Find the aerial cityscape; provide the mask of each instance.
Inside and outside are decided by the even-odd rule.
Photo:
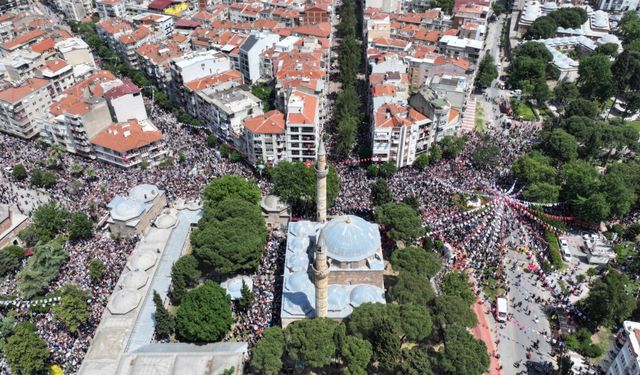
[[[163,375],[319,374],[498,375],[573,374],[640,375],[640,0],[227,0],[0,0],[0,374]]]

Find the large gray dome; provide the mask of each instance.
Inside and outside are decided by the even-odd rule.
[[[145,206],[141,201],[134,199],[127,198],[120,201],[115,208],[111,212],[112,219],[124,221],[130,220],[139,216],[145,211]]]
[[[145,202],[149,202],[158,196],[160,192],[156,185],[148,184],[140,184],[130,189],[129,195],[138,200]]]
[[[377,225],[370,223],[359,217],[351,215],[337,216],[330,221],[321,229],[318,242],[321,247],[327,252],[327,256],[338,261],[347,262],[359,261],[368,258],[377,252],[381,245],[379,230]]]
[[[355,286],[350,293],[351,306],[357,307],[365,303],[385,303],[384,295],[384,291],[372,285],[364,284]]]

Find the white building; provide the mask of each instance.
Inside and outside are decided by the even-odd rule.
[[[124,0],[96,0],[96,9],[101,19],[110,18],[123,18],[126,14],[126,5]]]
[[[421,135],[427,132],[430,121],[423,115],[411,107],[394,104],[385,104],[376,110],[373,115],[372,138],[372,157],[378,161],[392,162],[399,168],[413,164],[416,158],[417,148]]]
[[[261,163],[276,163],[281,160],[286,156],[285,144],[286,146],[285,133],[285,119],[284,114],[277,110],[273,110],[263,114],[244,119],[244,146],[243,155],[248,161],[254,165]]]
[[[96,69],[96,65],[93,54],[87,43],[80,38],[70,38],[59,41],[55,44],[55,48],[68,65],[72,66],[74,76],[77,78],[82,78],[92,72]]]
[[[623,324],[623,337],[617,338],[624,340],[624,344],[615,357],[606,373],[608,375],[635,375],[640,374],[640,323],[629,321],[625,321]]]
[[[281,39],[277,34],[264,32],[251,34],[240,47],[239,61],[240,65],[240,70],[243,75],[246,83],[252,84],[260,79],[260,54],[267,49],[272,47]]]
[[[185,83],[208,76],[218,74],[227,71],[231,69],[231,63],[228,56],[220,52],[209,50],[210,51],[195,52],[173,59],[170,64],[172,83],[172,87],[173,95],[178,95]]]
[[[44,62],[41,56],[41,54],[24,49],[22,50],[18,50],[13,52],[7,56],[0,59],[0,69],[4,70],[6,77],[10,81],[16,81],[23,80],[34,77],[36,75],[37,69]]]
[[[155,165],[164,159],[168,153],[162,133],[147,120],[143,121],[131,120],[126,122],[114,124],[94,137],[91,141],[97,159],[113,164],[120,167],[127,168],[138,165],[144,162]]]
[[[68,89],[74,85],[76,81],[74,76],[72,67],[65,62],[64,60],[55,58],[46,61],[39,69],[37,76],[43,78],[50,80],[56,97],[60,95],[64,91]]]
[[[319,115],[319,101],[317,96],[300,91],[294,90],[289,97],[286,106],[286,143],[287,161],[312,162],[316,160],[317,154],[317,148],[320,134]]]
[[[476,40],[450,35],[443,35],[440,39],[438,43],[439,52],[447,56],[457,58],[463,58],[468,60],[473,63],[477,62],[484,43],[482,40]]]
[[[104,93],[104,97],[108,100],[116,121],[117,122],[125,122],[134,119],[140,121],[147,119],[147,115],[142,96],[141,89],[129,80],[124,80],[121,85],[110,89]]]
[[[602,10],[618,12],[635,11],[638,9],[639,1],[637,0],[601,0],[596,4],[598,4],[598,8]]]
[[[52,100],[53,88],[49,80],[38,78],[34,78],[26,81],[19,85],[16,84],[11,87],[0,91],[0,131],[26,139],[30,139],[37,135],[39,130],[36,124],[36,119],[46,117],[47,112]]]
[[[366,8],[374,8],[379,9],[383,12],[392,13],[397,13],[402,11],[402,1],[398,0],[366,0]]]
[[[78,22],[89,16],[93,13],[93,5],[91,0],[60,0],[58,4],[60,8],[67,18]]]

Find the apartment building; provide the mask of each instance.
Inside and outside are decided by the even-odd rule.
[[[124,18],[127,13],[126,8],[126,4],[125,0],[96,0],[96,10],[99,15],[100,19],[111,18]]]
[[[625,321],[621,332],[618,336],[617,342],[623,342],[622,346],[617,353],[606,372],[607,375],[634,375],[640,373],[640,323],[629,321]]]
[[[445,136],[455,134],[460,120],[460,110],[453,108],[445,96],[439,94],[431,88],[424,86],[409,99],[409,104],[419,112],[430,120],[430,125],[427,131],[423,133],[424,137],[418,140],[417,149],[418,155],[422,150],[426,151],[432,144],[439,141]]]
[[[128,79],[121,80],[121,84],[108,90],[104,94],[104,98],[108,100],[111,109],[116,122],[122,123],[133,119],[141,121],[147,119],[147,113],[144,104],[141,89]]]
[[[392,162],[399,168],[413,164],[415,160],[418,149],[419,138],[425,133],[429,126],[430,121],[423,115],[411,107],[394,104],[385,104],[375,110],[373,115],[372,138],[373,142],[372,156],[375,160],[388,162]]]
[[[7,56],[0,58],[0,70],[4,70],[5,78],[10,81],[26,80],[35,76],[37,72],[37,70],[44,62],[40,53],[30,51],[26,50],[18,50],[13,52]]]
[[[38,78],[32,78],[21,82],[16,82],[10,87],[0,91],[0,131],[25,139],[30,139],[37,135],[39,130],[36,124],[36,119],[45,117],[52,100],[54,93],[53,88],[49,80]]]
[[[232,144],[239,150],[245,149],[243,135],[243,122],[248,117],[262,114],[262,102],[243,87],[237,86],[223,91],[219,91],[214,88],[209,88],[199,91],[196,98],[197,116],[204,126],[208,127],[212,133],[216,134],[222,139]]]
[[[209,90],[209,93],[216,91],[224,91],[243,84],[243,78],[240,72],[236,70],[230,70],[225,72],[205,77],[188,82],[184,86],[182,90],[182,97],[184,98],[185,110],[192,116],[197,117],[198,115],[197,101],[198,92],[205,90]]]
[[[116,51],[120,58],[127,64],[136,69],[138,68],[138,61],[136,51],[139,47],[148,41],[154,39],[150,29],[144,26],[141,26],[130,33],[124,34],[119,36],[116,43]]]
[[[75,84],[76,80],[73,74],[73,70],[71,66],[67,64],[65,60],[56,58],[48,60],[39,68],[36,74],[39,78],[44,78],[50,81],[56,98],[57,97]]]
[[[94,57],[90,48],[87,43],[80,38],[69,38],[55,43],[55,49],[66,63],[72,67],[73,73],[77,80],[82,79],[96,69],[96,65]]]
[[[447,56],[457,58],[463,58],[468,60],[473,63],[477,63],[481,51],[483,47],[483,41],[470,39],[451,35],[443,35],[438,42],[438,46],[439,52]]]
[[[181,47],[174,40],[171,39],[157,43],[147,43],[139,47],[136,51],[139,69],[144,72],[154,84],[162,91],[167,91],[169,88],[169,83],[171,76],[169,65],[171,60],[180,56],[183,54]]]
[[[147,120],[142,121],[134,120],[130,120],[126,122],[114,124],[97,134],[91,141],[95,153],[96,159],[124,168],[128,168],[145,163],[151,165],[155,165],[164,160],[168,153],[163,135],[160,131]]]
[[[170,37],[173,33],[175,29],[175,25],[174,18],[168,15],[161,15],[153,13],[144,13],[133,16],[131,19],[135,25],[142,25],[147,27],[151,30],[153,30],[153,33],[156,38],[162,40]]]
[[[319,101],[317,96],[303,92],[298,90],[294,90],[289,97],[286,106],[286,128],[285,132],[286,142],[286,158],[288,161],[311,162],[315,161],[317,157],[317,149],[319,142],[319,138],[321,131],[319,121]]]
[[[186,83],[202,78],[218,74],[232,69],[229,57],[220,52],[209,50],[210,51],[194,52],[173,59],[170,63],[171,85],[171,94],[177,101],[183,105],[186,103],[185,90],[183,89]]]
[[[241,152],[246,159],[253,165],[262,164],[273,164],[286,158],[285,117],[283,113],[277,110],[273,110],[266,113],[246,118],[243,123],[244,131],[244,142],[245,147]]]
[[[240,47],[239,62],[240,63],[239,70],[243,75],[246,82],[252,84],[256,82],[261,78],[260,73],[260,54],[267,49],[273,47],[280,39],[279,35],[273,33],[263,32],[251,34]]]

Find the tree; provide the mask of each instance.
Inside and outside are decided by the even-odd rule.
[[[450,15],[451,14],[455,4],[454,0],[435,0],[430,3],[432,9],[439,8],[446,14]]]
[[[457,325],[452,325],[445,328],[444,333],[444,343],[445,347],[439,364],[444,374],[458,374],[479,375],[483,374],[488,370],[490,362],[486,346],[483,342],[474,338],[463,326]]]
[[[521,157],[514,162],[512,168],[515,175],[529,184],[537,182],[549,182],[555,180],[557,173],[556,169],[550,165],[550,158],[537,151],[533,151]]]
[[[589,56],[585,56],[580,60],[578,70],[579,76],[577,83],[582,95],[589,99],[595,99],[602,103],[606,101],[615,94],[615,87],[611,67],[611,62],[607,56],[596,54]]]
[[[367,341],[354,336],[346,336],[340,351],[341,356],[345,361],[350,372],[353,373],[359,370],[365,370],[367,367],[373,355],[373,352],[371,343]]]
[[[293,206],[297,209],[308,210],[315,206],[316,194],[316,180],[315,169],[312,167],[307,167],[304,163],[281,161],[274,166],[270,171],[273,184],[274,193]],[[327,204],[329,208],[332,205],[339,190],[339,184],[337,175],[334,168],[330,166],[327,178]]]
[[[81,212],[74,212],[71,216],[70,221],[68,226],[69,238],[72,241],[91,238],[93,235],[93,226],[87,215]]]
[[[458,156],[462,150],[464,145],[467,140],[467,136],[444,136],[440,143],[443,152],[443,156],[448,159],[454,158]]]
[[[575,83],[566,81],[558,84],[554,89],[554,102],[560,106],[564,106],[579,97],[579,92],[578,88]]]
[[[42,241],[47,242],[64,229],[68,215],[68,211],[52,202],[44,204],[35,209],[33,213],[33,223]]]
[[[476,316],[470,308],[468,303],[460,297],[455,295],[442,295],[435,298],[434,305],[434,315],[433,319],[438,327],[442,328],[452,324],[457,324],[468,327],[476,326],[477,320]]]
[[[598,113],[598,109],[597,104],[589,100],[579,98],[570,102],[565,109],[565,118],[569,118],[573,116],[582,116],[590,118],[594,118]]]
[[[422,170],[428,166],[429,164],[429,158],[428,154],[424,153],[418,155],[415,160],[413,165],[417,168],[417,169]]]
[[[396,270],[409,272],[429,279],[436,275],[440,271],[442,264],[440,257],[434,251],[427,251],[417,247],[411,246],[401,249],[396,249],[393,253],[391,260],[392,265]]]
[[[54,306],[52,309],[54,316],[66,326],[69,331],[77,333],[80,326],[90,317],[91,313],[90,309],[87,303],[87,299],[89,298],[89,293],[78,285],[66,284],[63,290],[61,299],[59,304]]]
[[[441,290],[444,295],[454,296],[458,296],[470,306],[476,301],[476,297],[470,288],[472,287],[468,280],[467,275],[458,271],[454,271],[445,275],[441,283]]]
[[[546,39],[554,37],[558,26],[555,20],[549,16],[543,16],[538,18],[528,27],[527,31],[523,37],[528,40],[537,39]]]
[[[493,144],[486,142],[478,146],[477,146],[471,155],[471,160],[475,166],[479,168],[488,167],[495,167],[499,159],[500,155],[500,151],[499,147]]]
[[[396,373],[406,375],[434,375],[432,368],[432,363],[431,359],[432,357],[423,346],[415,346],[410,349],[402,348],[402,358],[396,370]]]
[[[550,13],[549,16],[556,22],[559,27],[566,28],[578,28],[582,26],[588,20],[588,16],[585,10],[581,8],[577,7],[572,7],[568,8],[561,8]]]
[[[612,326],[620,323],[630,316],[635,307],[635,301],[633,297],[627,294],[626,287],[629,283],[629,278],[625,275],[615,270],[611,270],[606,274],[595,282],[584,302],[584,306],[586,310],[586,315],[595,327],[602,325]]]
[[[199,268],[198,261],[193,255],[189,254],[179,258],[172,266],[171,275],[171,288],[169,296],[173,304],[179,304],[182,298],[186,293],[187,287],[191,287],[195,285],[198,280],[201,276],[201,272]]]
[[[282,328],[276,326],[265,329],[262,337],[253,348],[252,353],[251,366],[261,374],[268,375],[275,375],[280,374],[283,365],[282,358],[285,348],[285,340]]]
[[[403,203],[388,203],[381,206],[376,207],[375,212],[377,223],[384,226],[391,238],[395,240],[410,240],[420,236],[425,232],[418,212],[409,206]]]
[[[346,324],[348,333],[355,336],[371,341],[371,339],[376,322],[388,316],[388,307],[391,305],[376,303],[365,303],[353,309],[352,313],[349,317]]]
[[[211,281],[207,280],[203,284],[187,293],[183,298],[176,314],[176,330],[178,335],[182,340],[190,342],[214,342],[220,340],[224,334],[228,331],[233,321],[231,313],[231,304],[230,299],[225,290],[215,283]]]
[[[375,181],[375,182],[372,186],[372,192],[371,192],[373,204],[377,206],[388,203],[392,201],[392,192],[388,185],[387,180],[380,178]]]
[[[105,271],[105,267],[104,263],[98,260],[92,260],[89,265],[89,274],[92,281],[96,281],[101,280],[103,276]]]
[[[497,3],[493,3],[492,8],[493,14],[496,16],[500,16],[500,15],[505,13],[506,12],[506,8],[503,4],[499,3],[495,2]]]
[[[5,277],[9,273],[15,271],[21,264],[24,257],[24,249],[19,246],[12,245],[4,248],[0,250],[0,276]]]
[[[16,164],[12,169],[12,175],[15,179],[20,180],[21,180],[25,179],[28,175],[26,170],[23,164]]]
[[[611,209],[610,213],[620,218],[624,217],[630,210],[636,201],[636,194],[632,187],[627,186],[625,179],[622,175],[615,173],[607,173],[602,179],[602,188],[606,194],[609,205]]]
[[[578,145],[574,136],[559,128],[557,128],[552,130],[547,139],[547,150],[550,155],[562,162],[569,162],[575,160],[578,155]]]
[[[250,308],[252,306],[254,298],[254,294],[252,290],[247,285],[243,279],[242,281],[241,293],[241,297],[238,301],[238,306],[240,310],[246,310]]]
[[[602,45],[600,45],[595,49],[594,53],[596,54],[600,54],[605,55],[612,58],[616,58],[618,55],[618,49],[619,47],[617,43],[606,43]]]
[[[32,323],[22,322],[17,325],[14,330],[14,334],[8,339],[4,349],[4,354],[13,373],[27,375],[36,374],[46,371],[48,359],[50,355],[45,341],[35,333],[35,328]]]
[[[603,220],[604,220],[610,215],[611,208],[604,193],[593,193],[586,197],[578,196],[573,202],[573,207],[576,212],[576,216],[583,220],[594,223],[598,223]]]
[[[406,338],[412,341],[421,341],[428,337],[431,334],[433,325],[430,313],[424,305],[405,304],[400,306],[399,310],[400,312],[400,326]]]
[[[207,202],[214,205],[219,203],[228,198],[233,197],[239,198],[256,205],[260,199],[260,190],[255,182],[239,176],[232,175],[228,175],[213,180],[204,190],[204,198]]]
[[[305,367],[316,368],[321,368],[330,364],[336,352],[336,346],[333,338],[334,332],[338,323],[328,318],[316,318],[299,320],[289,324],[285,330],[286,348],[288,356],[293,360],[302,363]]]
[[[442,156],[442,150],[440,146],[436,144],[432,145],[430,150],[429,159],[431,162],[436,163],[441,160]]]
[[[526,200],[541,203],[553,203],[558,201],[560,186],[551,183],[541,182],[537,182],[528,186],[523,193],[523,196]]]
[[[374,352],[374,359],[379,362],[379,368],[384,372],[391,373],[399,362],[401,357],[401,348],[400,333],[397,324],[392,321],[390,317],[385,317],[380,320],[375,322],[371,341]]]
[[[625,44],[628,44],[640,39],[640,16],[634,11],[627,11],[623,16],[620,22],[619,27]]]
[[[257,84],[252,86],[251,90],[252,94],[259,98],[262,102],[263,108],[263,112],[267,112],[273,109],[273,103],[275,100],[275,93],[272,87],[268,86],[265,84]]]
[[[491,82],[498,77],[498,71],[495,62],[494,57],[488,52],[480,62],[476,79],[476,85],[483,88],[491,86]]]
[[[154,316],[155,326],[154,330],[157,337],[163,339],[168,339],[174,331],[176,323],[175,321],[175,317],[166,309],[160,296],[155,289],[153,292],[153,299],[155,307],[155,312]]]
[[[18,274],[16,278],[18,289],[24,298],[30,298],[42,292],[49,284],[53,280],[58,276],[60,268],[67,260],[67,254],[59,243],[53,241],[46,245],[42,245],[34,247],[34,255],[29,258],[26,265]]]
[[[513,54],[514,58],[528,57],[532,59],[540,60],[544,63],[550,62],[553,58],[553,56],[546,47],[543,43],[533,41],[529,41],[522,44],[513,50]]]
[[[411,272],[401,271],[397,277],[394,285],[389,289],[388,294],[392,300],[402,304],[410,304],[425,305],[434,298],[435,294],[429,281],[424,277]]]

